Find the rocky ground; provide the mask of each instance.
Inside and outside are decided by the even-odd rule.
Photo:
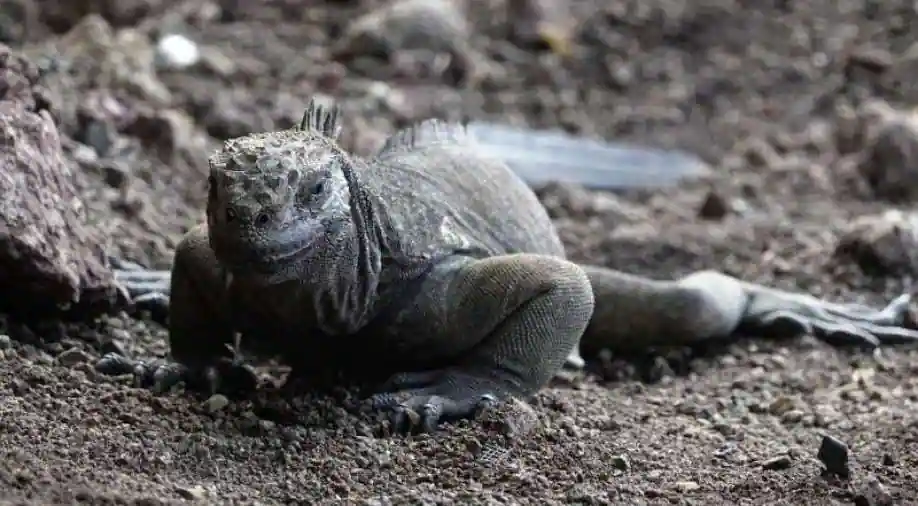
[[[600,356],[589,375],[561,378],[528,406],[520,404],[433,436],[385,438],[330,400],[215,405],[179,395],[159,396],[94,371],[93,362],[108,350],[144,357],[165,355],[164,332],[157,324],[116,312],[87,323],[51,323],[56,316],[84,317],[110,311],[119,300],[106,259],[109,254],[163,269],[180,236],[202,214],[205,156],[227,137],[294,124],[313,91],[342,97],[348,112],[347,141],[356,151],[369,152],[395,127],[428,116],[485,119],[690,151],[710,162],[714,176],[672,189],[604,193],[562,184],[540,189],[574,257],[662,279],[712,267],[747,279],[877,305],[912,287],[915,221],[908,212],[918,193],[918,122],[911,109],[918,98],[918,48],[908,27],[918,14],[910,0],[817,0],[805,3],[671,0],[572,1],[570,12],[531,9],[533,2],[475,1],[465,20],[432,12],[424,23],[392,21],[386,36],[378,37],[379,21],[355,20],[389,1],[265,2],[134,0],[122,2],[1,0],[0,38],[16,51],[0,50],[1,143],[0,276],[6,318],[0,343],[0,497],[4,503],[232,503],[471,504],[918,504],[918,351],[900,347],[877,354],[835,348],[812,339],[788,341],[743,340],[722,350],[659,350],[642,357]],[[816,453],[828,435],[847,447],[847,473],[827,473]],[[198,58],[185,59],[181,44],[156,44],[169,34],[183,34],[198,47]],[[416,43],[405,33],[415,33],[440,55],[408,51]]]

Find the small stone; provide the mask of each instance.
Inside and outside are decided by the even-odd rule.
[[[111,152],[112,148],[116,142],[117,132],[112,124],[104,121],[96,120],[88,120],[85,125],[78,133],[78,139],[94,150],[98,157],[105,157]]]
[[[175,485],[174,488],[177,494],[181,496],[183,499],[190,500],[201,500],[205,498],[207,494],[206,489],[199,485],[188,487],[177,485]]]
[[[780,160],[780,156],[772,145],[761,139],[755,139],[749,141],[743,148],[743,156],[748,163],[755,168],[770,167],[776,166]]]
[[[610,462],[612,466],[619,470],[626,471],[630,469],[630,463],[626,456],[613,456]]]
[[[718,192],[710,191],[705,200],[700,207],[698,212],[698,216],[703,219],[710,220],[721,220],[729,213],[730,209],[729,205],[723,197]]]
[[[651,499],[656,498],[662,497],[664,495],[662,491],[658,489],[654,488],[649,488],[644,491],[644,496]]]
[[[794,409],[795,403],[793,398],[786,396],[779,396],[768,405],[768,412],[774,415],[780,416]]]
[[[215,74],[224,77],[232,76],[236,72],[238,68],[236,61],[216,48],[210,47],[201,48],[201,60],[202,66],[208,69]]]
[[[105,341],[101,344],[100,351],[104,354],[116,354],[122,356],[127,356],[128,354],[123,342],[115,339]],[[114,335],[114,331],[112,334]]]
[[[57,356],[57,362],[66,367],[73,367],[79,364],[87,363],[91,360],[91,356],[84,351],[77,348],[70,348]]]
[[[859,492],[855,495],[854,502],[856,506],[892,506],[893,502],[893,497],[887,489],[879,480],[876,476],[870,476],[864,485],[860,487]]]
[[[826,467],[826,473],[833,474],[845,478],[849,476],[849,468],[848,464],[849,458],[849,450],[846,444],[838,439],[828,435],[824,435],[818,452],[817,457]]]
[[[213,413],[217,412],[222,410],[229,405],[229,399],[225,396],[221,394],[215,394],[206,400],[203,405],[208,412]]]
[[[797,409],[793,409],[783,414],[781,418],[782,422],[789,425],[798,423],[804,418],[804,414],[801,410]]]
[[[674,483],[674,489],[683,494],[688,493],[699,490],[701,487],[697,482],[691,481],[682,481]]]
[[[848,66],[858,66],[873,72],[880,73],[892,66],[894,62],[892,54],[887,50],[879,48],[859,48],[850,54],[848,58]]]
[[[12,344],[12,340],[11,340],[10,336],[9,336],[5,334],[0,334],[0,350],[5,350],[11,348]]]
[[[789,456],[785,455],[774,457],[767,460],[762,463],[762,467],[767,470],[785,470],[791,467],[792,461]]]
[[[178,34],[168,34],[161,38],[156,47],[159,63],[167,68],[182,69],[189,67],[197,63],[202,56],[197,44],[185,36]]]
[[[470,454],[476,457],[482,453],[483,447],[480,441],[475,438],[471,438],[465,442],[466,449],[468,450]]]

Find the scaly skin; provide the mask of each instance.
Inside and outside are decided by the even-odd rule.
[[[854,342],[872,344],[918,341],[918,331],[903,328],[909,296],[902,295],[883,310],[830,303],[810,296],[774,290],[709,270],[674,281],[654,281],[596,266],[580,266],[568,261],[554,225],[530,188],[502,163],[479,154],[462,127],[431,120],[395,134],[377,156],[363,160],[338,147],[338,108],[312,101],[299,128],[232,139],[212,158],[206,224],[193,229],[177,248],[172,274],[132,268],[118,272],[122,283],[139,300],[168,303],[171,353],[185,379],[198,379],[210,391],[226,387],[235,363],[229,350],[238,331],[242,349],[258,356],[281,356],[304,379],[326,372],[355,371],[386,380],[369,400],[374,408],[390,410],[397,430],[432,430],[440,420],[471,417],[484,405],[509,395],[526,397],[541,389],[563,365],[582,366],[578,349],[638,349],[650,346],[687,344],[731,336],[739,329],[766,334],[813,334],[832,343]],[[179,376],[162,373],[160,383]]]

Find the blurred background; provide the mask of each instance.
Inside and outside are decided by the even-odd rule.
[[[592,226],[574,245],[605,240],[615,229],[657,214],[655,226],[678,220],[680,232],[689,233],[698,220],[744,219],[739,232],[760,225],[773,228],[783,220],[814,219],[816,227],[874,210],[877,199],[909,200],[914,177],[898,162],[914,142],[908,134],[918,72],[918,46],[914,41],[915,6],[911,2],[859,0],[807,2],[712,0],[585,1],[515,0],[186,1],[150,0],[42,1],[2,0],[0,40],[25,51],[40,69],[69,154],[85,169],[100,212],[113,212],[136,237],[120,246],[125,256],[147,265],[166,265],[179,235],[200,216],[205,156],[225,138],[294,125],[311,93],[338,97],[348,112],[343,141],[357,153],[371,153],[393,129],[427,117],[489,122],[521,128],[555,129],[629,148],[665,148],[702,160],[713,171],[702,178],[676,157],[664,169],[628,162],[619,152],[595,163],[610,170],[605,188],[628,179],[627,171],[657,170],[659,186],[680,182],[676,193],[631,188],[618,194],[585,192],[575,184],[539,189],[559,219],[576,218],[565,233]],[[885,144],[876,140],[891,122],[900,133]],[[557,170],[558,182],[578,183],[577,171]],[[681,257],[672,268],[690,268],[699,263]]]

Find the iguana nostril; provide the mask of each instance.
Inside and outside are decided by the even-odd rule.
[[[227,222],[230,222],[236,219],[237,215],[236,211],[231,207],[227,207],[225,211],[225,217]]]

